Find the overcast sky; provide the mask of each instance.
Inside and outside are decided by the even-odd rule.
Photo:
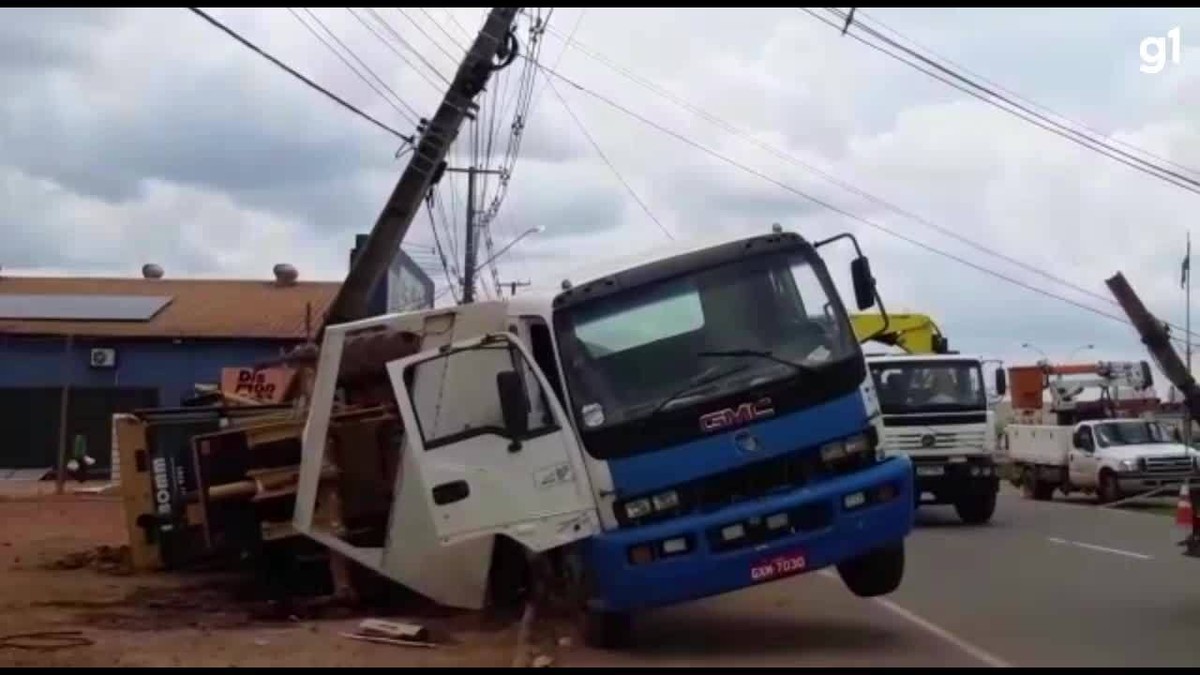
[[[763,179],[673,137],[586,92],[558,82],[556,88],[614,167],[603,161],[541,74],[536,80],[526,134],[492,234],[496,250],[533,226],[546,229],[523,239],[497,259],[500,280],[557,279],[567,273],[569,256],[593,257],[660,244],[667,237],[630,194],[630,188],[675,238],[766,232],[775,221],[812,239],[853,231],[869,255],[889,310],[931,312],[957,348],[1016,363],[1039,358],[1019,345],[1027,340],[1052,357],[1146,359],[1133,328],[939,255],[801,198],[799,191],[978,266],[1120,317],[1102,280],[1122,270],[1159,318],[1183,325],[1185,304],[1179,281],[1186,235],[1200,198],[1035,127],[867,47],[797,9],[680,10],[560,8],[551,14],[540,61],[601,97],[772,179]],[[306,279],[342,279],[354,234],[369,231],[404,166],[397,139],[333,103],[184,9],[4,9],[0,32],[0,222],[4,230],[0,259],[5,273],[136,274],[144,262],[157,262],[172,276],[268,277],[273,263],[292,262]],[[1180,10],[860,10],[859,17],[1057,113],[1179,165],[1200,168],[1200,50],[1200,11]],[[429,63],[418,60],[380,26],[381,41],[343,7],[313,12],[414,110],[431,116],[453,63],[483,19],[483,9],[378,9],[379,16]],[[413,122],[362,81],[287,10],[215,9],[211,14],[277,57],[404,134]],[[1139,71],[1139,42],[1179,26],[1182,58],[1155,75]],[[407,237],[416,255],[444,287],[429,221],[423,214]],[[638,84],[630,76],[650,82],[777,150],[772,153]],[[442,184],[443,207],[462,228],[465,180],[449,175]],[[1090,296],[946,236],[946,230],[1075,284]],[[913,219],[827,180],[804,164],[914,215]],[[498,84],[512,100],[523,61],[516,61]],[[828,256],[840,285],[849,293],[844,250]],[[456,162],[467,162],[465,131]],[[517,34],[527,48],[528,17]],[[570,33],[587,52],[563,44]],[[503,113],[498,143],[508,136]]]

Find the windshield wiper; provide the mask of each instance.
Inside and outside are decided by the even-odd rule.
[[[656,406],[643,420],[647,421],[655,417],[668,405],[682,396],[702,386],[712,384],[731,375],[741,372],[749,368],[748,364],[742,363],[729,368],[721,369],[714,367],[705,370],[690,379],[687,384],[661,400]]]
[[[773,361],[790,366],[799,373],[811,374],[815,372],[814,368],[805,364],[799,363],[774,355],[771,351],[766,350],[738,349],[736,350],[730,350],[708,351],[699,352],[696,356],[705,357],[757,357]]]

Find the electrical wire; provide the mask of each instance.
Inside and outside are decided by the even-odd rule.
[[[951,260],[1009,283],[1049,298],[1056,299],[1097,315],[1119,322],[1127,326],[1132,325],[1128,319],[1096,308],[1032,285],[910,237],[809,194],[755,169],[721,154],[702,144],[657,123],[639,114],[603,95],[593,91],[562,75],[544,66],[538,66],[543,72],[573,87],[645,124],[717,159],[830,211],[927,251]]]
[[[882,27],[885,31],[934,57],[942,62],[950,65],[980,81],[987,83],[993,88],[1044,112],[1102,137],[1105,141],[1119,145],[1190,173],[1200,175],[1200,171],[1163,157],[1143,148],[1113,137],[1082,122],[1071,118],[1019,94],[942,55],[906,36],[873,16],[869,16],[860,9],[858,15]]]
[[[190,6],[188,9],[248,48],[291,75],[350,111],[381,129],[411,145],[415,139],[410,135],[406,135],[371,116],[282,62],[230,28],[198,8]]]
[[[446,86],[452,86],[451,81],[447,78],[435,67],[417,50],[402,36],[381,16],[372,8],[367,7],[365,11],[373,16],[380,25],[386,28],[400,44],[410,51],[413,55],[442,80]]]
[[[347,11],[389,49],[394,54],[399,58],[420,77],[436,91],[440,93],[443,91],[442,87],[432,80],[424,71],[419,68],[364,19],[360,16],[352,8],[346,7]]]
[[[573,39],[573,34],[565,38],[551,26],[546,31],[565,43],[563,53],[570,47],[648,90],[661,96],[729,133],[750,143],[782,159],[819,176],[828,182],[977,250],[983,253],[1000,259],[1074,291],[1115,307],[1120,306],[1114,299],[1081,286],[1045,270],[991,248],[925,218],[896,204],[853,185],[791,154],[757,138],[748,132],[701,108],[652,81],[642,77]],[[1182,326],[1170,324],[1174,329],[1185,330]]]
[[[438,42],[431,37],[427,31],[423,28],[409,15],[405,12],[403,8],[397,7],[392,7],[399,13],[442,53],[450,60],[452,69],[458,66],[460,59],[455,57]]]
[[[394,99],[410,111],[413,117],[411,117],[397,106],[389,97],[345,59],[346,58],[313,28],[304,21],[295,10],[289,7],[288,10],[296,20],[324,45],[373,90],[378,94],[394,109],[411,123],[415,124],[420,115],[408,104],[350,49],[314,14],[306,8],[301,8],[319,25],[394,97]]]
[[[946,74],[942,76],[849,32],[847,36],[867,46],[891,57],[964,93],[1083,147],[1087,148],[1136,170],[1188,191],[1200,194],[1200,182],[1149,162],[1050,120],[1044,116],[1004,97],[993,90],[976,83],[894,41],[868,28],[859,28],[863,31],[878,37],[884,42]],[[835,22],[825,18],[806,8],[798,8],[816,19],[841,31],[842,27]],[[946,77],[956,79],[969,85],[964,86]],[[1012,107],[1003,106],[1000,101]],[[835,15],[842,16],[834,11]]]
[[[648,216],[669,239],[674,240],[674,236],[651,211],[644,201],[640,198],[632,187],[625,179],[603,151],[565,99],[551,81],[547,79],[547,87],[563,106],[580,131],[626,190]]]

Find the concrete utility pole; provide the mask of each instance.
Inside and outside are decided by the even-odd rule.
[[[477,273],[478,237],[478,227],[476,221],[477,212],[475,207],[476,201],[476,176],[480,174],[488,174],[501,175],[503,171],[482,169],[472,166],[465,169],[449,168],[446,172],[467,174],[468,180],[466,215],[466,234],[464,250],[463,285],[462,304],[474,302],[475,278]]]
[[[519,7],[497,7],[492,9],[461,64],[432,119],[423,127],[409,163],[323,319],[319,333],[323,333],[324,325],[349,322],[366,316],[369,293],[381,279],[400,246],[435,176],[443,170],[447,153],[458,134],[463,122],[478,107],[472,100],[486,87],[492,72],[499,66],[492,61],[499,56],[504,65],[511,63],[516,45],[511,32]]]
[[[1187,248],[1183,266],[1183,278],[1185,286],[1185,361],[1188,374],[1192,374],[1192,357],[1190,311],[1190,230],[1187,236]],[[1183,437],[1184,445],[1190,448],[1191,444],[1193,419],[1189,407],[1184,406]]]

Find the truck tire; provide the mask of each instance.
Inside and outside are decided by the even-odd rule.
[[[1025,467],[1022,478],[1022,490],[1024,498],[1040,501],[1047,501],[1052,499],[1054,488],[1052,484],[1047,483],[1037,480],[1036,475],[1036,470],[1032,467]]]
[[[867,553],[842,563],[837,566],[839,576],[850,591],[859,597],[872,597],[884,595],[892,592],[898,588],[904,575],[905,559],[905,551],[903,541]]]
[[[1109,470],[1105,470],[1100,475],[1097,490],[1097,499],[1100,504],[1107,504],[1118,500],[1122,497],[1115,473]]]
[[[955,509],[960,519],[967,524],[976,525],[988,522],[994,514],[997,502],[997,493],[988,489],[975,492],[969,492],[959,497],[954,504]]]
[[[613,612],[587,611],[584,616],[583,641],[589,647],[600,649],[617,649],[628,645],[632,634],[632,615],[625,612]]]

